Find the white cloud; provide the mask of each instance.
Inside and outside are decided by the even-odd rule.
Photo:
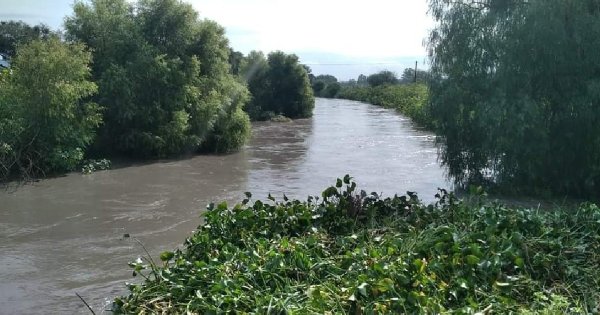
[[[188,0],[202,16],[216,21],[225,27],[233,47],[244,52],[254,49],[266,51],[279,50],[298,53],[305,52],[324,52],[356,57],[376,58],[425,56],[425,49],[423,43],[428,31],[434,25],[426,14],[427,10],[426,0],[365,0],[361,1],[351,0],[307,0],[301,1],[261,0]]]
[[[265,52],[280,50],[299,55],[302,62],[309,63],[316,74],[329,73],[345,79],[355,77],[361,73],[369,74],[384,68],[400,72],[406,67],[413,65],[415,60],[421,64],[424,60],[426,53],[423,42],[434,23],[427,16],[427,0],[305,0],[301,1],[267,0],[185,0],[193,5],[202,17],[214,20],[226,28],[228,37],[233,48],[246,53],[252,50],[261,50]],[[47,23],[53,28],[61,27],[64,16],[72,14],[71,6],[74,0],[0,0],[0,19],[22,19],[29,23]],[[351,65],[326,65],[332,63],[346,63]]]

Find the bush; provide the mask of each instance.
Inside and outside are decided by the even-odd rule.
[[[57,37],[45,40],[36,40],[19,47],[12,61],[11,70],[3,73],[0,79],[0,162],[2,166],[0,178],[6,180],[8,176],[15,175],[25,178],[40,176],[49,173],[71,171],[82,161],[85,148],[93,141],[96,129],[101,123],[100,106],[86,100],[97,91],[96,85],[89,81],[91,54],[84,50],[84,45],[63,43]]]
[[[251,195],[230,209],[225,203],[210,206],[205,214],[205,222],[185,243],[185,249],[161,253],[162,266],[153,265],[148,258],[140,258],[130,264],[134,275],[140,275],[146,280],[141,284],[129,284],[130,296],[115,299],[114,313],[230,313],[368,313],[458,313],[493,312],[497,313],[548,312],[583,314],[598,308],[600,276],[597,267],[600,262],[600,208],[592,204],[582,205],[575,215],[566,211],[544,212],[527,209],[511,209],[499,204],[465,204],[441,189],[436,204],[424,205],[414,193],[388,198],[356,191],[356,184],[347,176],[322,193],[321,198],[310,197],[304,202],[285,198],[281,203],[269,196],[270,201],[250,203]]]
[[[340,98],[360,101],[388,108],[392,108],[407,116],[420,125],[429,128],[433,128],[433,122],[428,112],[428,89],[426,85],[422,84],[408,84],[406,85],[388,85],[373,87],[350,86],[342,88],[337,96]]]
[[[242,147],[246,140],[249,136],[251,131],[251,126],[249,117],[245,112],[238,108],[233,113],[223,116],[224,117],[222,121],[217,121],[214,131],[207,142],[207,149],[220,153],[228,153],[236,150]]]
[[[248,131],[231,133],[227,130],[243,121],[238,109],[242,108],[248,97],[242,97],[243,102],[239,101],[241,95],[247,95],[246,88],[233,75],[229,63],[231,50],[225,35],[225,30],[215,22],[201,19],[191,5],[173,0],[150,0],[131,3],[124,0],[94,0],[89,2],[77,2],[74,6],[74,14],[66,19],[65,25],[69,39],[81,41],[94,50],[94,77],[98,80],[99,90],[97,101],[105,107],[105,124],[101,130],[99,140],[95,147],[101,154],[115,153],[145,158],[167,157],[196,152],[200,148],[214,151],[233,150],[241,147],[247,139]]]
[[[395,73],[385,70],[372,75],[368,76],[367,81],[368,83],[371,87],[375,87],[385,85],[390,85],[397,84],[399,80],[398,79]]]
[[[282,115],[293,119],[310,117],[314,108],[314,97],[306,69],[299,63],[297,55],[288,55],[282,52],[271,52],[265,61],[264,54],[257,52],[251,52],[248,57],[247,67],[244,71],[252,98],[246,109],[253,120],[263,120],[271,118],[270,112],[276,115]]]

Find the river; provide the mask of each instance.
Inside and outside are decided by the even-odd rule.
[[[154,255],[179,246],[201,222],[200,214],[208,203],[225,201],[234,202],[243,199],[243,192],[251,191],[256,198],[266,199],[268,192],[279,199],[283,194],[304,199],[309,194],[316,195],[344,174],[351,174],[363,190],[379,192],[389,196],[415,190],[425,201],[432,201],[437,187],[449,187],[438,161],[433,134],[418,129],[406,118],[391,110],[354,101],[317,99],[313,118],[284,123],[261,122],[253,124],[253,138],[242,151],[229,155],[203,155],[184,159],[135,164],[87,175],[75,173],[30,184],[0,192],[0,314],[75,313],[90,313],[75,294],[79,293],[99,315],[109,308],[112,297],[127,293],[124,282],[140,280],[132,277],[127,263],[144,254],[144,250],[134,239],[139,240]]]

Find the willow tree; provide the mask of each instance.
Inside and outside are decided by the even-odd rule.
[[[249,120],[241,108],[248,98],[246,89],[230,74],[229,57],[230,49],[222,27],[214,22],[200,19],[198,13],[188,4],[175,0],[143,0],[133,3],[123,0],[94,0],[89,3],[79,2],[74,5],[74,14],[66,20],[67,37],[71,40],[82,41],[94,50],[94,76],[99,85],[98,102],[105,107],[105,122],[97,148],[104,152],[115,149],[118,153],[147,157],[160,157],[196,151],[200,149],[224,151],[235,150],[243,144],[249,135]]]
[[[461,0],[457,1],[429,0],[430,12],[439,24],[430,34],[429,45],[433,78],[431,82],[431,115],[436,119],[441,142],[441,159],[449,168],[449,174],[460,184],[491,181],[505,187],[581,195],[598,195],[600,188],[600,54],[600,0]]]

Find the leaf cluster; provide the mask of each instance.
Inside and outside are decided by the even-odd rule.
[[[591,204],[581,205],[574,214],[566,211],[544,212],[528,209],[510,209],[500,204],[479,202],[467,205],[442,189],[436,197],[438,201],[430,205],[422,204],[415,193],[387,198],[356,191],[356,184],[347,176],[324,191],[320,198],[310,197],[305,201],[284,199],[280,203],[270,196],[268,201],[251,201],[252,194],[246,192],[246,199],[231,208],[224,203],[210,206],[205,214],[205,222],[185,243],[185,249],[161,253],[162,267],[142,258],[129,265],[146,280],[141,284],[129,284],[130,295],[115,299],[114,308],[115,313],[182,313],[217,314],[233,312],[243,314],[309,314],[452,313],[472,314],[476,312],[583,313],[595,311],[600,301],[598,265],[600,261],[600,208]]]

